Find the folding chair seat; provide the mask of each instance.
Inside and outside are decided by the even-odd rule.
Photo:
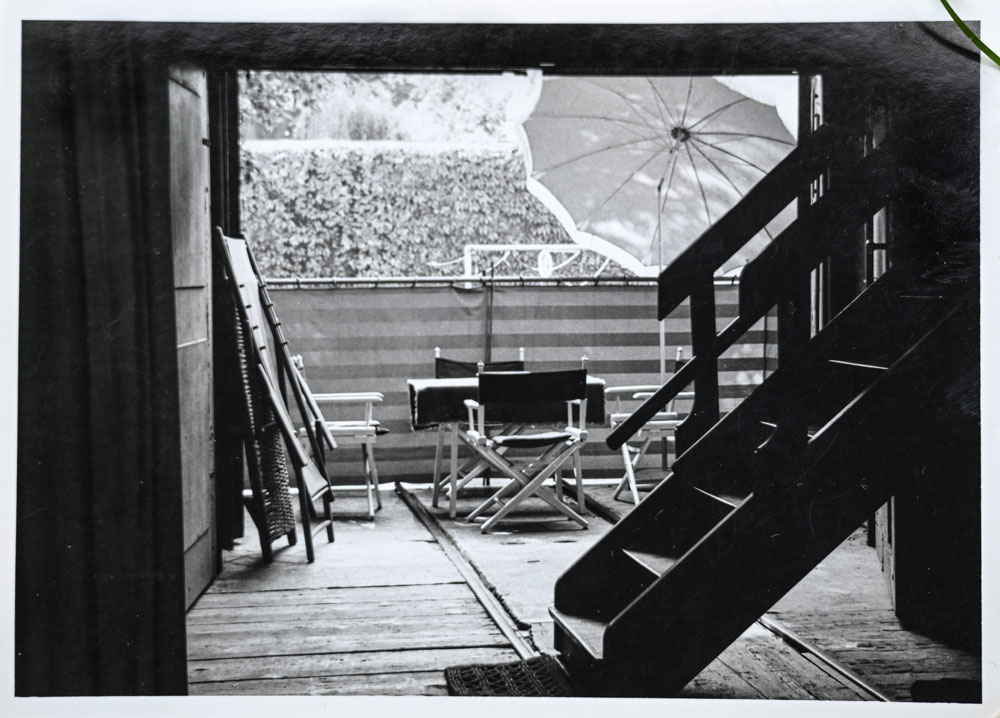
[[[586,441],[586,368],[564,371],[526,372],[482,372],[478,378],[479,400],[465,400],[468,411],[468,429],[459,429],[457,436],[499,474],[506,476],[509,481],[472,512],[466,519],[472,521],[482,518],[492,509],[497,509],[483,523],[481,530],[485,533],[507,518],[518,505],[532,496],[538,497],[561,514],[585,528],[589,525],[582,515],[586,513],[580,452]],[[558,474],[567,462],[571,462],[576,479],[576,512],[562,500],[562,481]],[[503,430],[493,433],[489,426],[526,426],[556,423],[560,428],[537,431],[509,433]],[[555,478],[555,491],[544,484],[549,478]],[[456,490],[457,477],[452,476],[452,491]],[[526,456],[518,456],[517,451],[529,451]]]
[[[442,487],[451,485],[450,478],[452,471],[458,471],[458,491],[475,478],[482,476],[485,484],[489,481],[488,476],[482,473],[488,468],[485,462],[474,457],[459,467],[455,462],[447,474],[442,475],[441,465],[443,459],[445,436],[449,434],[451,451],[454,458],[457,454],[458,441],[455,424],[440,424],[437,428],[437,438],[433,474],[432,505],[437,508]],[[477,362],[461,361],[442,357],[440,348],[435,346],[435,379],[475,377],[481,371],[499,372],[524,370],[524,348],[520,347],[518,360],[494,362]],[[454,518],[454,500],[451,500],[450,516]]]
[[[673,443],[676,427],[684,420],[684,415],[678,411],[677,401],[690,401],[694,396],[694,392],[681,392],[667,406],[665,411],[659,412],[648,422],[627,442],[621,445],[624,473],[612,496],[617,501],[627,486],[631,494],[633,503],[640,503],[639,489],[651,488],[657,481],[640,485],[637,479],[641,461],[654,441],[665,440],[669,445]],[[605,398],[614,408],[610,416],[610,424],[612,429],[623,423],[640,403],[651,396],[660,387],[653,385],[631,385],[605,388]],[[674,373],[683,365],[683,349],[678,346],[675,358]],[[639,442],[637,447],[629,442]]]
[[[367,502],[367,518],[374,521],[375,512],[382,508],[379,481],[374,449],[378,437],[388,434],[389,430],[374,418],[374,405],[384,402],[384,394],[375,392],[311,393],[306,382],[303,359],[301,355],[293,355],[292,361],[306,394],[310,396],[317,406],[317,413],[322,416],[319,407],[324,404],[339,407],[351,407],[354,414],[361,414],[358,418],[332,420],[324,418],[325,427],[338,446],[349,445],[360,446],[363,472]],[[300,436],[306,439],[306,430],[304,426],[300,431]],[[319,457],[313,456],[314,460],[319,461]]]

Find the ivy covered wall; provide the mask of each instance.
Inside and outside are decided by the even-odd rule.
[[[451,275],[462,273],[462,263],[434,266],[460,258],[465,244],[568,243],[572,242],[552,214],[524,188],[524,159],[513,145],[280,140],[243,143],[241,188],[242,224],[267,277],[327,277]],[[605,262],[605,257],[585,251],[557,274],[592,275]],[[533,273],[537,255],[515,253],[495,269],[497,274]],[[607,268],[610,275],[625,272],[618,265]]]

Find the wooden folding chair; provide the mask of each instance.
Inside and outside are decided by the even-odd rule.
[[[565,371],[480,373],[478,380],[479,401],[465,400],[468,411],[468,429],[460,428],[458,437],[491,466],[511,480],[468,515],[467,520],[472,521],[479,519],[492,509],[498,509],[484,521],[481,529],[485,534],[507,517],[517,506],[530,497],[536,496],[569,519],[586,528],[588,524],[581,514],[586,514],[580,451],[586,441],[586,368]],[[562,500],[562,485],[557,474],[571,460],[576,478],[576,512]],[[524,426],[557,423],[561,428],[545,431],[489,433],[488,426]],[[543,484],[551,477],[555,477],[555,491]],[[516,456],[523,451],[529,451],[527,456]],[[454,475],[452,489],[456,491]]]
[[[230,284],[257,373],[257,378],[280,430],[295,474],[308,561],[312,563],[315,559],[312,538],[325,528],[329,542],[334,541],[331,507],[333,499],[332,488],[323,462],[313,463],[303,450],[291,420],[281,388],[291,388],[301,416],[310,417],[313,413],[292,361],[260,273],[245,239],[226,237],[220,228],[215,228],[216,241],[225,263],[226,277]],[[318,448],[317,455],[322,456],[326,446],[331,449],[337,446],[322,421],[308,422],[311,439]],[[318,498],[323,502],[322,519],[318,515],[315,503]],[[258,491],[257,483],[251,479],[253,490]],[[245,437],[245,441],[252,441],[255,437]]]
[[[458,441],[455,424],[439,424],[437,428],[437,438],[433,473],[432,506],[438,506],[441,489],[447,487],[451,491],[451,476],[455,473],[457,490],[460,490],[475,478],[482,476],[485,485],[489,484],[489,476],[483,473],[488,469],[488,463],[474,456],[458,467],[457,461]],[[472,362],[456,360],[442,357],[440,348],[435,346],[435,378],[464,378],[475,377],[481,371],[495,372],[524,370],[525,351],[523,347],[519,348],[519,356],[517,360],[494,362]],[[452,462],[449,473],[442,475],[441,468],[446,434],[450,443]],[[455,497],[454,493],[450,497],[450,517],[455,518]]]
[[[675,429],[683,420],[684,416],[677,411],[676,402],[693,400],[694,392],[682,392],[668,403],[665,411],[659,412],[636,433],[630,441],[639,442],[638,447],[626,442],[622,444],[621,449],[624,467],[624,473],[612,496],[616,501],[627,486],[631,494],[633,503],[637,504],[640,500],[640,486],[637,479],[640,463],[655,440],[665,440],[669,445],[673,443]],[[626,420],[640,403],[651,396],[660,387],[653,385],[631,385],[625,386],[609,387],[605,389],[605,396],[609,403],[613,402],[614,409],[609,417],[612,430]],[[674,369],[675,373],[683,363],[683,349],[679,346],[676,352]],[[645,484],[641,488],[648,488],[650,484]],[[655,485],[659,480],[650,483]]]

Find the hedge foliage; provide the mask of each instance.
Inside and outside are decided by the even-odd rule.
[[[444,268],[431,265],[461,257],[465,243],[566,243],[571,241],[556,219],[524,186],[524,159],[515,148],[496,145],[435,146],[415,143],[246,142],[242,156],[242,228],[253,243],[264,274],[271,277],[353,277],[461,274],[461,263]],[[589,252],[558,274],[591,274],[604,262],[604,257]],[[510,264],[497,269],[497,274],[515,274]]]

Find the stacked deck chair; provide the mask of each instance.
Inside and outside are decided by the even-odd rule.
[[[324,420],[294,365],[256,263],[245,239],[225,236],[220,228],[215,229],[216,240],[225,263],[225,274],[237,306],[238,323],[245,363],[244,383],[248,399],[244,435],[252,495],[247,505],[258,529],[264,558],[271,560],[271,542],[286,534],[290,544],[296,543],[295,527],[288,485],[286,453],[295,475],[308,562],[315,561],[313,538],[324,529],[330,542],[334,540],[331,506],[333,499],[332,487],[322,457],[337,446]],[[293,396],[315,456],[320,458],[314,463],[299,441],[285,401],[289,390]],[[322,501],[321,512],[316,509],[316,501]]]

